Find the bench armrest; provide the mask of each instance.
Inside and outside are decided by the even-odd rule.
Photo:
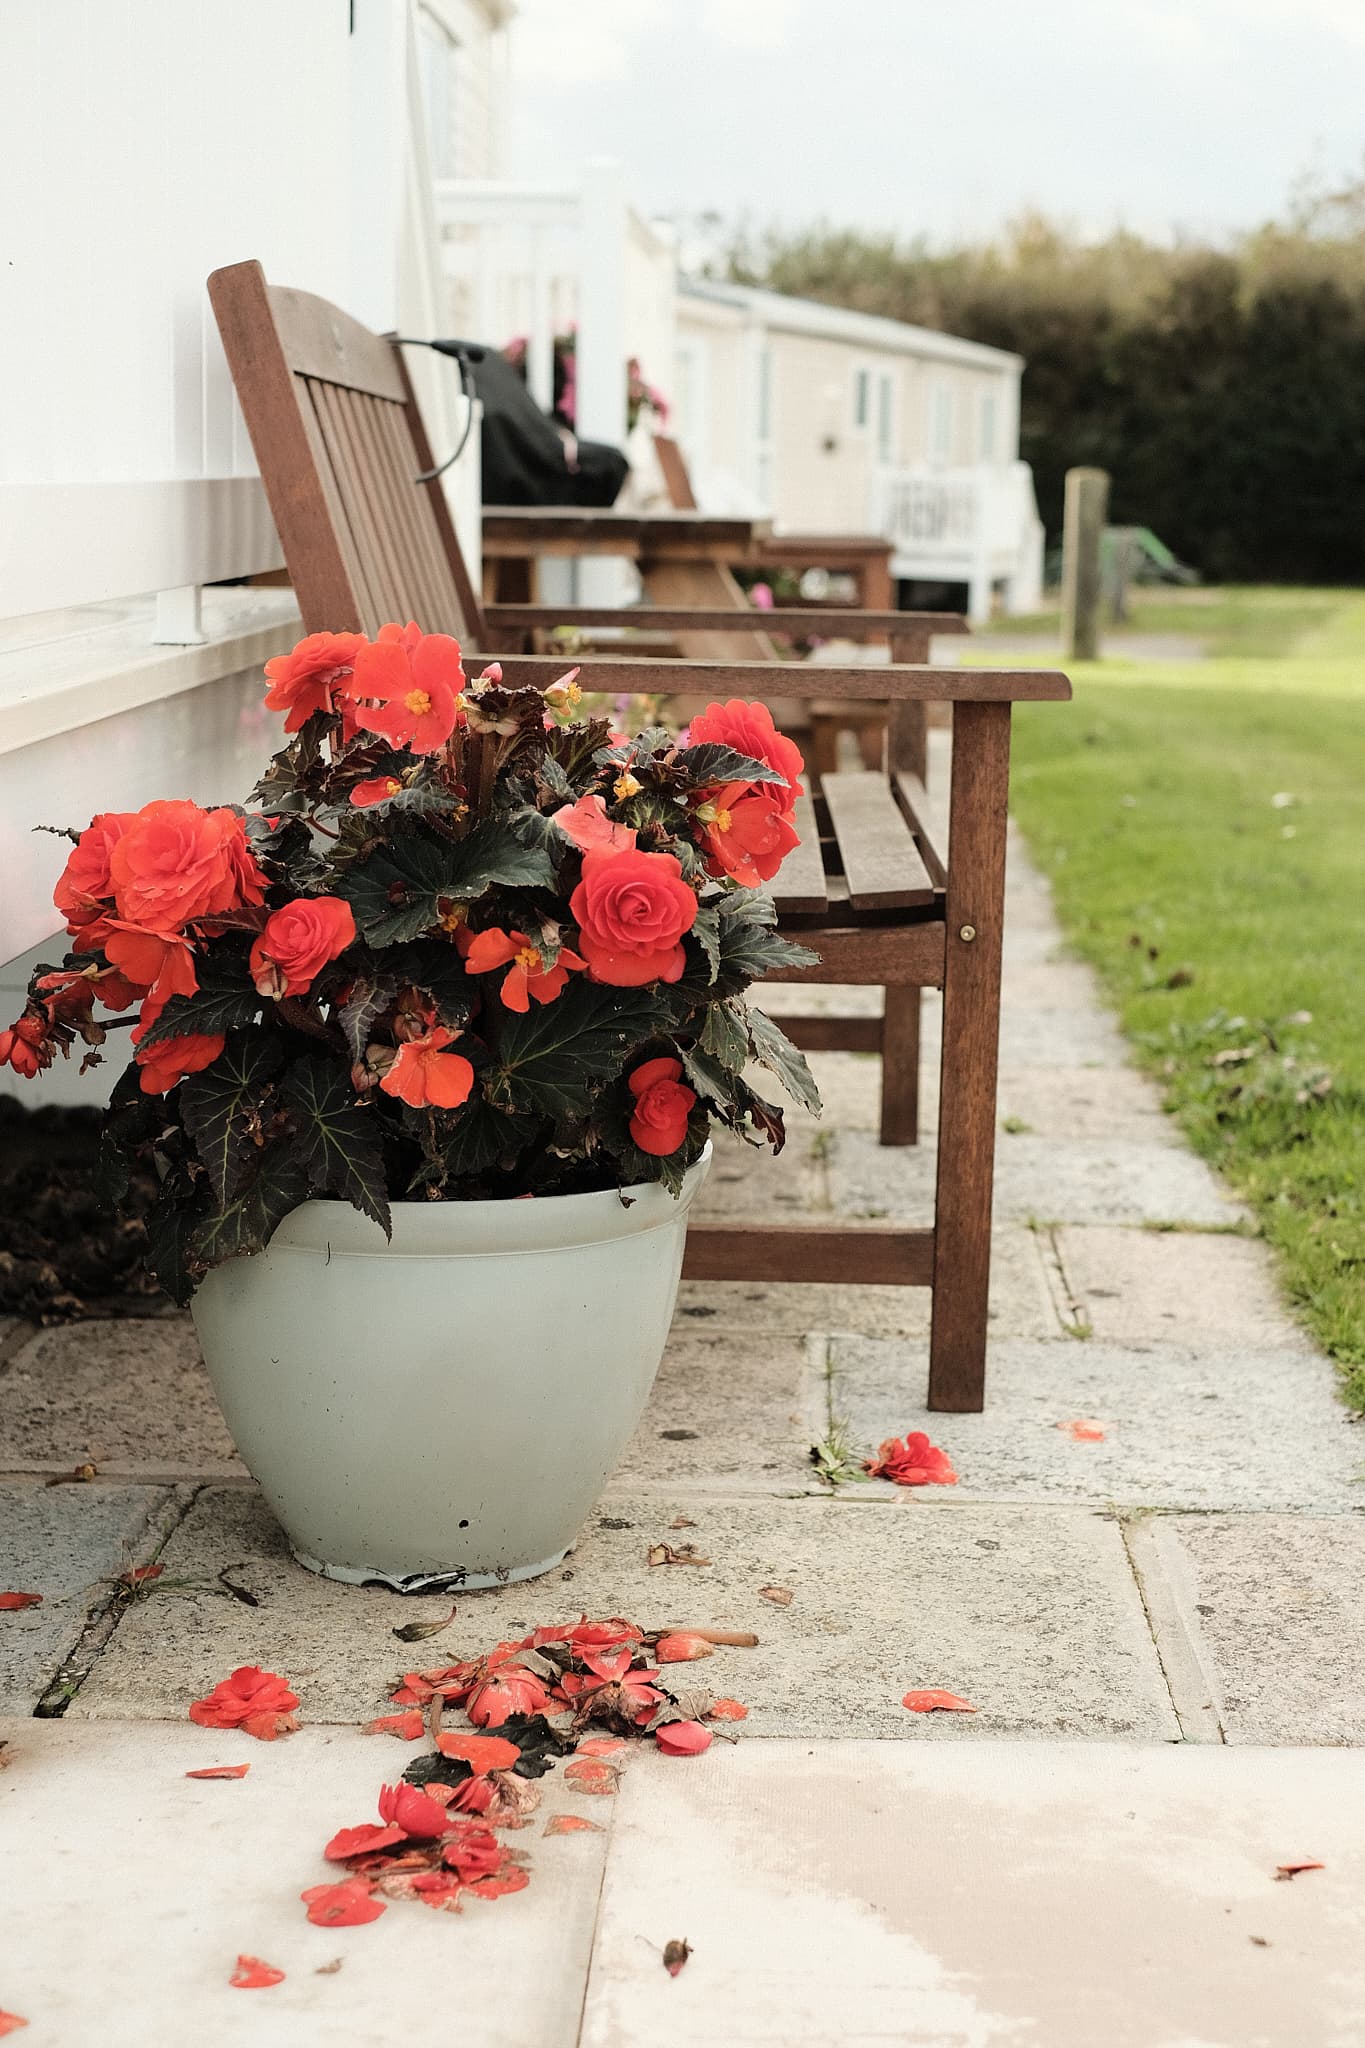
[[[843,666],[761,662],[645,661],[592,656],[575,663],[581,688],[613,694],[654,694],[864,702],[960,702],[1067,701],[1073,693],[1065,673],[1041,669],[986,669],[911,665]],[[562,677],[568,665],[564,657],[502,656],[498,658],[508,684],[546,688]]]

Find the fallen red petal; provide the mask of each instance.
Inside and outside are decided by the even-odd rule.
[[[164,1574],[165,1564],[157,1563],[131,1568],[121,1575],[121,1583],[134,1586],[156,1580]]]
[[[618,1791],[619,1773],[611,1764],[590,1758],[575,1761],[567,1766],[564,1773],[565,1781],[578,1791],[591,1794],[610,1795]]]
[[[0,2011],[0,2038],[29,2025],[29,2021],[25,2018],[13,2013]]]
[[[255,1957],[239,1954],[236,1968],[229,1981],[234,1988],[267,1988],[285,1980],[286,1973]]]
[[[324,1859],[332,1861],[346,1861],[352,1857],[371,1854],[386,1847],[397,1845],[406,1839],[405,1831],[401,1826],[391,1825],[363,1824],[339,1830],[323,1849]]]
[[[1326,1865],[1320,1860],[1303,1860],[1278,1865],[1276,1871],[1277,1880],[1290,1880],[1301,1872],[1324,1869]]]
[[[584,1831],[603,1832],[601,1825],[584,1817],[573,1814],[561,1814],[552,1817],[547,1821],[542,1832],[545,1836],[559,1835]]]
[[[528,1886],[530,1880],[528,1871],[520,1865],[511,1864],[488,1876],[469,1883],[466,1888],[479,1897],[491,1899],[518,1891]]]
[[[669,1755],[692,1755],[700,1753],[710,1746],[713,1739],[711,1731],[695,1720],[666,1723],[655,1731],[656,1745]]]
[[[1105,1440],[1106,1432],[1104,1425],[1096,1420],[1085,1418],[1059,1421],[1055,1426],[1059,1431],[1065,1431],[1074,1440],[1080,1442],[1097,1442]]]
[[[974,1705],[961,1696],[941,1689],[926,1689],[907,1692],[902,1701],[903,1706],[915,1712],[952,1711],[974,1713],[978,1711]]]
[[[708,1711],[708,1718],[719,1720],[730,1720],[737,1721],[748,1717],[748,1707],[736,1700],[728,1698],[715,1699]]]
[[[417,1708],[396,1714],[378,1717],[365,1725],[362,1732],[368,1735],[385,1733],[406,1741],[421,1739],[426,1724],[422,1714]]]
[[[577,1745],[577,1755],[588,1757],[609,1757],[621,1754],[627,1750],[628,1744],[623,1738],[606,1736],[597,1736],[584,1739]]]
[[[324,1926],[358,1925],[371,1922],[386,1910],[385,1903],[372,1897],[369,1885],[361,1879],[353,1879],[347,1882],[314,1886],[299,1895],[308,1908],[307,1917],[313,1924]]]
[[[43,1596],[39,1593],[8,1591],[0,1594],[0,1611],[16,1611],[37,1606],[43,1604]],[[19,2023],[27,2025],[26,2020]]]
[[[240,1779],[245,1777],[251,1768],[247,1762],[238,1765],[214,1767],[189,1771],[184,1774],[187,1778],[208,1780],[231,1779]]]
[[[466,1731],[451,1731],[438,1734],[436,1744],[438,1750],[447,1757],[467,1762],[477,1777],[496,1769],[509,1769],[519,1762],[521,1753],[517,1745],[502,1737],[482,1735]]]
[[[696,1660],[714,1654],[714,1646],[703,1638],[692,1633],[673,1633],[660,1638],[654,1648],[654,1657],[659,1664]]]

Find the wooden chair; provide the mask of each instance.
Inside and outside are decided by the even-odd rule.
[[[881,1139],[889,1145],[916,1142],[920,989],[944,991],[935,1220],[931,1228],[826,1224],[692,1225],[685,1271],[696,1278],[920,1285],[932,1288],[929,1400],[933,1408],[973,1412],[983,1407],[1011,702],[1070,697],[1066,676],[1045,670],[788,665],[585,658],[582,684],[609,691],[657,691],[662,671],[681,695],[767,695],[892,704],[888,771],[823,774],[801,804],[803,840],[775,883],[781,927],[820,954],[819,966],[781,973],[774,980],[882,987],[883,1018],[784,1017],[784,1026],[805,1049],[879,1050],[883,1061]],[[500,659],[509,680],[545,687],[561,673],[563,661],[508,652],[505,641],[526,632],[528,607],[481,607],[465,571],[440,485],[415,481],[432,463],[426,434],[398,348],[312,295],[268,286],[258,263],[216,271],[208,287],[307,629],[373,631],[387,620],[414,617],[427,629],[454,632],[473,655]],[[900,711],[933,701],[953,704],[950,836],[945,864],[927,832],[917,769],[902,758]],[[640,615],[597,609],[568,623],[625,623]],[[876,625],[901,653],[899,615],[883,614]]]

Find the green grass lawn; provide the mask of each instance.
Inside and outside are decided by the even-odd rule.
[[[1054,884],[1058,912],[1078,953],[1095,965],[1143,1064],[1157,1077],[1191,1141],[1247,1200],[1279,1256],[1286,1291],[1344,1372],[1348,1400],[1365,1407],[1365,630],[1365,594],[1267,589],[1140,596],[1133,629],[1197,634],[1208,650],[1202,663],[1138,664],[1117,659],[1074,667],[1075,703],[1019,707],[1013,801],[1034,853]]]

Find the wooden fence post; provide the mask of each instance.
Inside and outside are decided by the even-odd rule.
[[[1062,597],[1062,642],[1064,659],[1096,660],[1100,653],[1099,626],[1102,590],[1101,545],[1107,510],[1110,478],[1100,469],[1080,467],[1068,470],[1065,481]]]

